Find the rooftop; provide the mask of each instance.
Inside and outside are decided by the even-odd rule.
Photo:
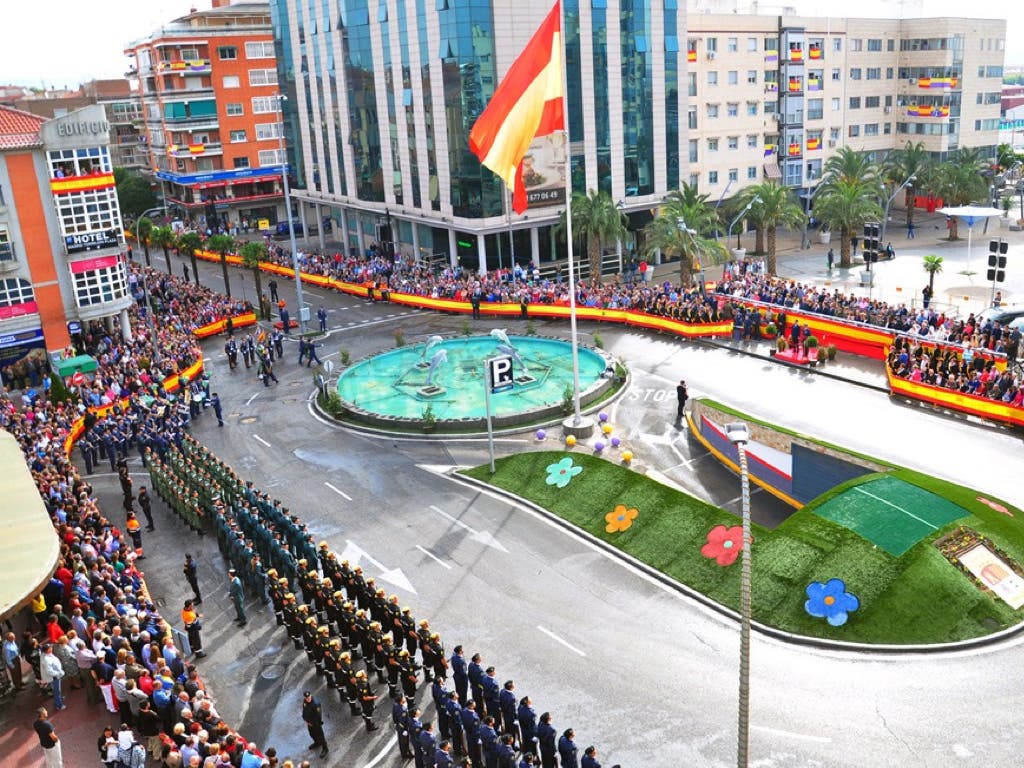
[[[41,146],[39,131],[46,118],[6,106],[0,106],[0,150],[29,148]]]

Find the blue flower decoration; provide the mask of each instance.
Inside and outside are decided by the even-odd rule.
[[[547,473],[546,484],[555,486],[559,488],[564,488],[571,480],[575,476],[582,472],[584,468],[574,465],[571,457],[566,457],[556,463],[548,465],[546,469]]]
[[[805,604],[805,609],[809,615],[818,618],[825,618],[831,626],[840,626],[846,623],[849,613],[859,608],[859,599],[851,593],[847,592],[845,582],[839,578],[834,578],[825,583],[813,582],[806,587],[807,600]]]

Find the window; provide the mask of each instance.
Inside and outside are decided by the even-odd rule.
[[[734,168],[733,169],[729,169],[728,174],[728,180],[731,182],[736,182],[738,179],[738,169]]]
[[[860,125],[850,125],[848,128],[848,137],[859,137],[860,133]]]
[[[99,304],[117,301],[128,295],[128,288],[123,265],[118,256],[100,259],[96,261],[106,262],[108,258],[114,260],[108,265],[76,272],[76,262],[71,263],[73,283],[76,301],[79,307],[87,307]]]
[[[849,109],[861,109],[861,97],[849,97]]]
[[[887,67],[886,70],[886,80],[890,80],[894,79],[894,68],[892,67]]]
[[[233,167],[237,169],[242,168],[250,168],[250,162],[248,156],[243,157],[238,157],[234,158],[233,163]]]
[[[747,101],[747,115],[752,116],[756,116],[758,113],[758,102],[754,101]]]
[[[245,47],[246,59],[274,58],[275,54],[274,49],[274,45],[272,41],[259,41],[255,42],[246,42]]]
[[[706,104],[706,114],[709,119],[718,118],[719,114],[719,104]]]
[[[747,146],[749,148],[757,148],[759,145],[759,138],[757,134],[748,134],[746,138]]]
[[[757,70],[747,70],[747,84],[757,84]]]
[[[233,46],[221,46],[217,48],[217,55],[220,60],[237,60],[237,48]]]
[[[837,97],[831,98],[831,107],[832,111],[841,111],[841,99]]]
[[[230,143],[241,143],[247,141],[246,130],[231,130],[230,133]]]
[[[709,185],[718,185],[718,171],[708,171],[708,181]]]
[[[699,161],[699,141],[695,139],[689,139],[689,162],[694,163]]]
[[[688,129],[696,129],[698,125],[697,114],[697,108],[694,106],[689,106],[687,115],[688,119]]]
[[[842,38],[833,38],[833,50],[836,52],[842,52]]]
[[[734,117],[738,117],[738,112],[739,104],[735,102],[727,103],[727,114],[730,118]]]
[[[894,51],[894,41],[891,37],[887,41],[886,49],[889,53]]]
[[[865,108],[878,108],[880,105],[880,97],[876,96],[869,96],[865,97],[864,104]]]
[[[240,88],[240,80],[239,76],[235,75],[230,75],[228,76],[224,76],[222,82],[223,88],[228,89]]]
[[[886,95],[885,97],[885,101],[884,103],[885,107],[891,107],[893,103],[893,99],[892,95]]]
[[[866,68],[866,80],[881,80],[881,69],[876,67],[871,68]]]
[[[850,51],[857,52],[862,50],[862,39],[850,39]]]
[[[270,123],[266,124],[256,124],[256,140],[261,141],[273,139],[278,139],[281,135],[281,123]]]
[[[727,139],[727,145],[729,150],[737,150],[739,147],[739,136],[728,136]]]
[[[249,82],[249,86],[255,86],[276,85],[278,82],[276,69],[255,69],[248,72]]]
[[[707,85],[714,86],[718,84],[718,75],[717,71],[708,71],[706,81],[707,79]]]
[[[691,71],[687,73],[688,75],[688,96],[693,97],[697,96],[697,74]]]
[[[884,129],[883,133],[886,135],[890,135],[892,132],[892,123],[888,122],[884,124]]]
[[[838,127],[830,128],[829,140],[832,145],[838,142],[840,134],[840,130]]]
[[[8,230],[4,227],[0,227],[0,263],[11,263],[15,261],[15,257],[13,245],[10,240]]]
[[[831,71],[831,77],[832,81],[837,82],[841,81],[841,70],[838,68],[833,68]]]
[[[695,189],[698,187],[700,177],[698,173],[689,173],[689,186]]]
[[[777,100],[766,100],[763,105],[764,114],[769,115],[777,113]]]
[[[705,44],[706,50],[709,52],[717,52],[717,37],[710,37],[706,39]]]
[[[264,114],[276,112],[275,98],[271,97],[254,97],[252,100],[252,110],[253,114]]]
[[[758,49],[758,41],[756,37],[747,37],[747,52],[756,52]]]
[[[719,145],[719,139],[715,138],[710,138],[707,140],[708,144],[708,150],[712,152],[718,151]]]
[[[818,120],[823,119],[823,99],[819,98],[814,98],[807,101],[807,119],[812,120]]]
[[[258,154],[259,167],[276,166],[283,165],[286,161],[285,154],[276,149],[272,150],[260,150]]]
[[[242,116],[244,113],[244,108],[242,103],[228,103],[226,106],[226,112],[227,116]]]
[[[747,180],[756,180],[758,177],[758,171],[757,166],[748,166],[747,171]]]
[[[727,37],[727,50],[730,52],[738,52],[738,37]]]
[[[864,136],[879,136],[879,125],[875,123],[864,124]]]
[[[31,283],[27,280],[15,278],[0,280],[0,307],[7,307],[24,304],[35,300],[34,290]]]
[[[727,83],[730,85],[738,85],[738,71],[732,70],[727,72]]]
[[[853,80],[858,80],[858,81],[862,79],[862,72],[861,68],[850,68],[850,78]]]
[[[882,51],[882,39],[876,39],[872,38],[867,40],[867,50],[870,51],[878,52]]]

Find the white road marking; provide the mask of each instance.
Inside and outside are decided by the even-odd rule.
[[[387,755],[397,743],[397,736],[392,736],[391,738],[384,746],[381,750],[364,768],[373,768],[384,759]]]
[[[254,434],[253,438],[261,443],[267,447],[271,447],[271,444],[258,435]]]
[[[348,494],[343,491],[339,489],[329,482],[323,483],[330,489],[344,498],[349,501],[354,500]]]
[[[494,548],[506,553],[509,551],[489,533],[484,531],[478,531],[455,517],[445,512],[435,505],[430,505],[433,510],[470,534],[471,538],[483,544]]]
[[[451,566],[420,545],[416,545],[416,549],[417,549],[442,566],[451,571]]]
[[[954,744],[952,748],[954,753],[957,757],[964,758],[969,758],[974,756],[972,752],[965,746],[961,744]]]
[[[586,657],[585,653],[542,626],[538,625],[536,628],[570,650],[582,657]]]
[[[753,724],[752,729],[775,735],[821,743],[831,743],[831,739],[828,737],[796,733]]]
[[[246,401],[246,405],[249,405],[261,394],[258,392],[254,394]]]
[[[853,490],[857,491],[893,508],[898,510],[918,521],[924,524],[933,530],[937,530],[938,526],[932,524],[898,505],[894,504],[883,498],[864,490],[860,486],[856,486]]]

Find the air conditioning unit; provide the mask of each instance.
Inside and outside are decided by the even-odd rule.
[[[707,60],[711,61],[715,60],[716,56],[716,52],[712,50],[713,51],[707,51],[706,56]]]
[[[829,140],[828,141],[828,147],[831,148],[835,148],[837,145],[837,140],[831,139]]]

